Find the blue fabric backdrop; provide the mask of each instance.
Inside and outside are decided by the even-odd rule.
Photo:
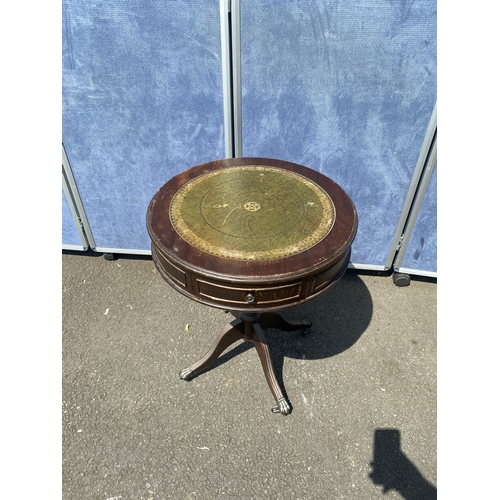
[[[242,155],[280,158],[306,165],[327,175],[340,184],[351,196],[359,212],[359,228],[351,259],[354,264],[381,266],[385,264],[436,99],[436,0],[395,1],[391,0],[300,0],[241,0]]]
[[[172,176],[193,165],[225,156],[223,126],[220,20],[218,0],[172,1],[63,0],[63,142],[97,247],[123,249],[150,250],[150,242],[145,226],[145,217],[148,204],[157,189]]]
[[[353,247],[352,263],[360,265],[384,266],[436,99],[436,0],[395,1],[272,0],[241,0],[242,135],[243,155],[279,158],[307,165],[334,179],[351,195],[359,213],[359,231]],[[144,223],[147,205],[157,189],[172,176],[193,165],[225,156],[224,141],[219,1],[97,1],[63,0],[63,141],[97,247],[146,251],[151,247]],[[431,262],[432,228],[429,218],[421,217],[417,223]],[[421,256],[418,265],[433,268]]]

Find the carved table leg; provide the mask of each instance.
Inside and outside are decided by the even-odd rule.
[[[274,412],[279,412],[285,415],[290,413],[291,409],[288,403],[284,397],[281,389],[276,378],[272,363],[270,352],[262,327],[259,323],[254,323],[253,326],[254,331],[253,342],[261,361],[265,376],[271,391],[278,405],[271,410]]]
[[[182,370],[179,375],[182,380],[190,380],[195,374],[200,372],[214,363],[223,351],[232,344],[238,340],[242,339],[244,334],[244,325],[242,319],[236,319],[227,325],[220,333],[212,347],[201,359],[189,367]]]
[[[251,341],[257,350],[268,385],[277,403],[272,409],[273,412],[288,415],[292,409],[284,396],[275,374],[269,349],[263,328],[276,328],[288,332],[308,328],[312,325],[310,321],[287,321],[278,313],[264,313],[260,314],[246,313],[241,313],[240,318],[236,319],[230,323],[221,331],[211,349],[198,361],[180,372],[180,379],[189,380],[215,362],[225,349],[238,340]]]

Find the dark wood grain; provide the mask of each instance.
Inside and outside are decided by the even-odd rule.
[[[163,278],[178,291],[193,299],[211,306],[234,311],[259,311],[280,310],[309,300],[333,286],[343,275],[349,262],[350,249],[357,230],[357,215],[354,205],[343,189],[331,179],[312,169],[286,161],[260,158],[238,158],[220,160],[198,165],[179,174],[162,186],[152,199],[147,212],[147,229],[151,238],[153,259]],[[325,191],[331,199],[336,210],[335,222],[329,233],[315,245],[299,253],[278,259],[266,260],[243,260],[224,258],[204,252],[192,246],[177,233],[170,218],[169,207],[174,196],[186,183],[199,176],[212,171],[242,165],[263,165],[291,171],[313,181]]]

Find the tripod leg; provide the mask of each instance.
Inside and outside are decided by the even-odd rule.
[[[195,375],[211,365],[215,362],[225,349],[238,340],[243,338],[244,329],[243,320],[237,319],[230,323],[221,331],[211,349],[198,361],[189,367],[182,370],[179,375],[182,380],[190,380]]]
[[[291,409],[288,403],[284,397],[281,389],[277,381],[273,367],[269,348],[261,326],[259,323],[254,323],[253,325],[254,334],[252,340],[259,356],[269,387],[278,405],[271,410],[274,412],[278,412],[286,415],[290,413]]]

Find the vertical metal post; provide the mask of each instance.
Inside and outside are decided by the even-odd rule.
[[[240,25],[239,0],[220,0],[221,45],[222,53],[222,69],[224,104],[224,121],[225,147],[226,157],[230,158],[242,156],[241,136],[241,89],[240,56]]]
[[[231,49],[232,55],[232,91],[233,113],[233,133],[234,155],[237,158],[242,157],[242,126],[241,103],[241,72],[240,25],[240,0],[232,0],[231,17]]]
[[[222,65],[223,91],[224,121],[225,153],[227,158],[232,158],[234,154],[233,139],[232,97],[231,64],[231,45],[230,14],[231,0],[220,0],[221,45]]]

